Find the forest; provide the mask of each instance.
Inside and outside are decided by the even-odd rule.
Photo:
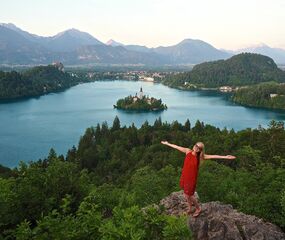
[[[176,121],[171,123],[163,122],[159,118],[151,126],[147,121],[139,128],[133,125],[122,126],[117,116],[110,127],[104,122],[88,128],[80,139],[77,147],[73,146],[65,156],[59,155],[52,149],[46,158],[27,163],[21,162],[14,170],[0,166],[0,239],[149,239],[193,239],[186,223],[186,216],[178,218],[164,215],[162,210],[152,206],[171,192],[179,190],[179,178],[184,157],[182,153],[162,145],[160,140],[165,140],[191,149],[197,141],[204,141],[207,154],[235,155],[237,160],[206,160],[201,163],[197,189],[201,202],[218,201],[229,204],[240,211],[257,216],[278,225],[285,230],[285,131],[283,122],[271,121],[266,129],[258,125],[256,129],[245,129],[237,132],[232,129],[220,129],[199,121],[192,123],[188,120],[183,124]]]
[[[279,83],[281,82],[285,83],[285,72],[278,68],[274,61],[270,58],[259,54],[247,53],[242,53],[225,60],[221,60],[203,63],[195,65],[191,71],[177,74],[170,74],[161,82],[164,84],[171,87],[184,87],[185,83],[194,84],[198,88],[215,88],[223,86],[243,86],[256,84],[264,82],[274,81]]]
[[[285,108],[285,84],[278,84],[275,82],[266,82],[268,83],[263,83],[243,88],[238,89],[233,95],[232,98],[233,101],[240,104],[249,106],[269,108],[276,109],[280,109],[284,110]]]
[[[17,98],[37,96],[45,94],[52,92],[60,91],[75,85],[80,82],[78,78],[72,76],[68,73],[63,72],[56,67],[52,65],[46,66],[38,66],[27,70],[21,73],[14,71],[8,72],[0,71],[0,100],[7,99],[13,99]]]

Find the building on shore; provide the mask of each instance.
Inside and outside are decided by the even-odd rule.
[[[139,75],[139,80],[141,81],[154,82],[154,77],[151,77],[143,75]]]
[[[271,98],[273,98],[278,96],[278,94],[272,94],[271,92],[270,97]]]
[[[55,67],[60,71],[64,72],[64,65],[60,62],[53,62],[52,65],[53,66]]]
[[[218,89],[222,92],[232,92],[233,90],[233,88],[229,86],[223,86]]]

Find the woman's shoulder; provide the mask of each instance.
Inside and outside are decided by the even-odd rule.
[[[187,154],[192,153],[192,150],[191,149],[187,149],[186,151],[186,155],[189,155]]]

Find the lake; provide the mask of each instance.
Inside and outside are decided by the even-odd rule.
[[[115,81],[100,81],[92,83],[81,84],[62,92],[49,94],[36,98],[23,99],[18,101],[0,103],[0,164],[11,167],[17,166],[20,161],[36,160],[47,156],[50,148],[54,148],[58,154],[65,154],[73,145],[77,146],[79,139],[84,133],[86,128],[107,121],[110,127],[117,114],[123,126],[133,123],[137,126],[141,126],[147,119],[151,124],[159,117],[164,121],[171,122],[175,120],[184,123],[188,117],[193,127],[197,119],[204,122],[218,127],[238,130],[246,128],[256,128],[259,124],[266,127],[272,119],[285,121],[285,111],[272,111],[264,109],[250,108],[237,105],[227,101],[225,95],[215,92],[198,91],[194,92],[173,89],[160,84],[145,82]],[[113,106],[118,99],[139,92],[141,85],[146,95],[161,99],[169,108],[164,112],[130,113],[114,109]]]

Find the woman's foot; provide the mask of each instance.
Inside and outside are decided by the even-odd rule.
[[[189,210],[187,211],[187,215],[189,215],[193,214],[193,212]]]
[[[193,208],[191,206],[187,212],[187,215],[189,215],[193,214]]]
[[[200,214],[202,210],[200,206],[199,208],[197,208],[193,215],[193,217],[198,217]]]

